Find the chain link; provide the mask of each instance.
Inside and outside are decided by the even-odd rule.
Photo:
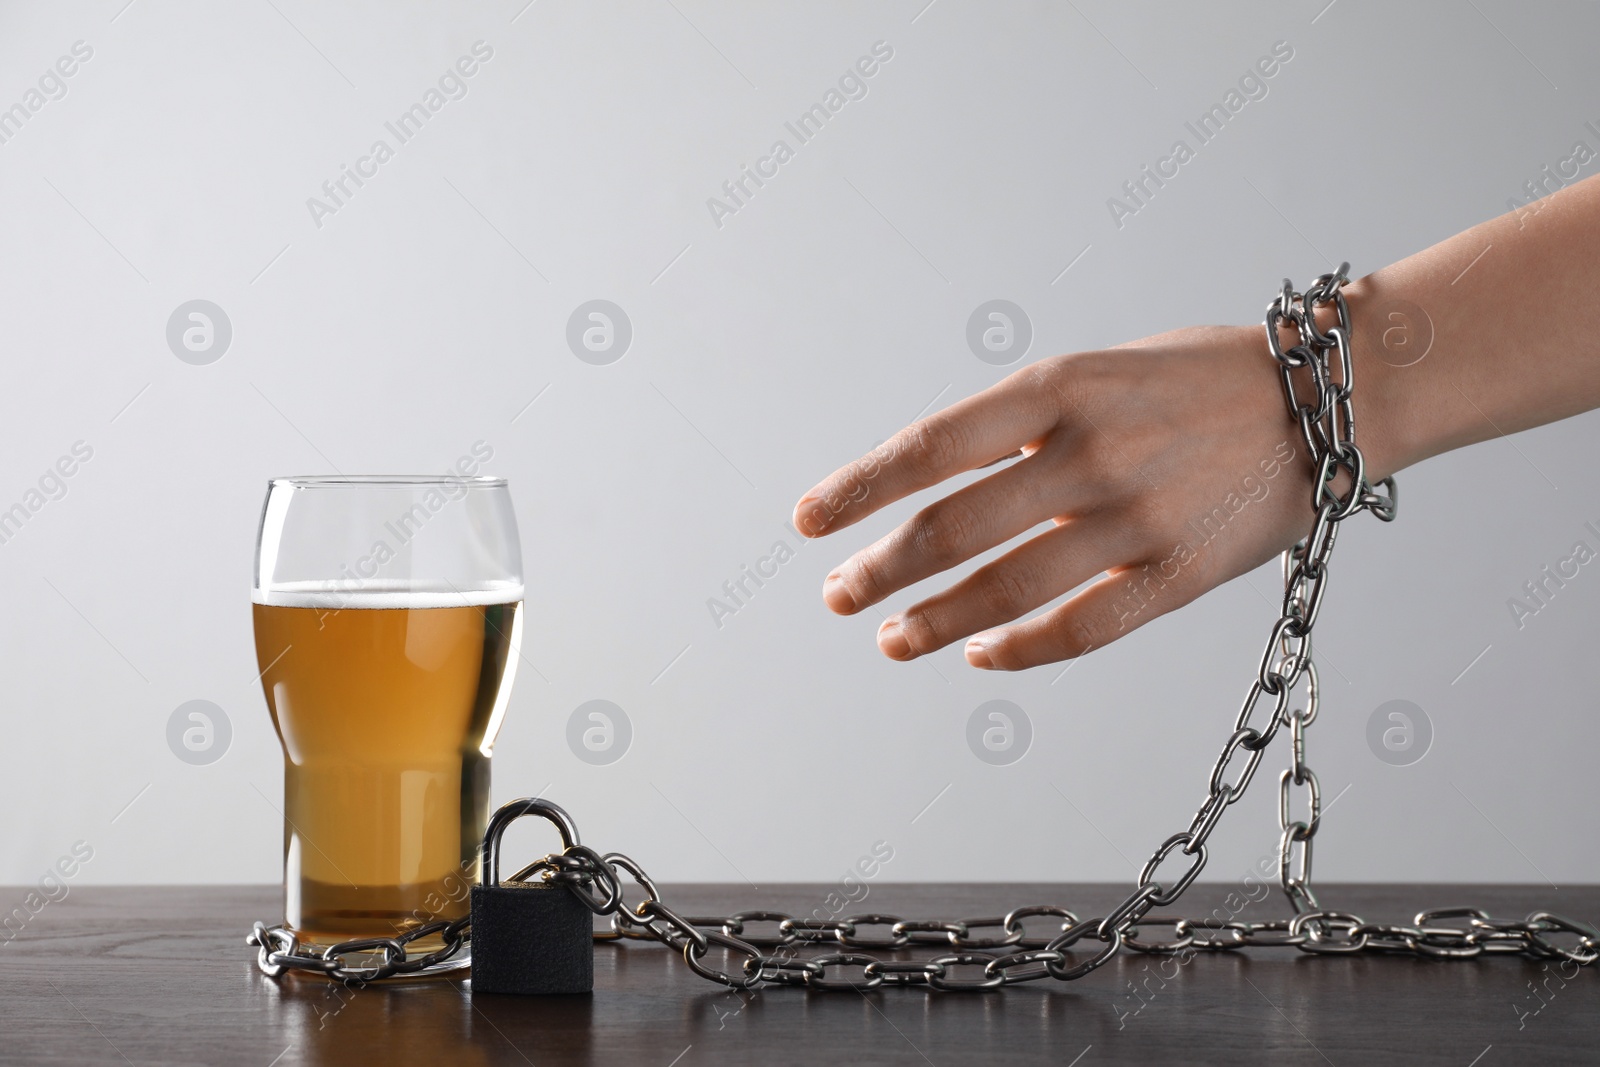
[[[1347,262],[1298,293],[1288,278],[1267,310],[1264,323],[1269,351],[1277,363],[1290,419],[1298,428],[1311,461],[1313,520],[1307,536],[1283,554],[1284,596],[1250,689],[1209,776],[1207,794],[1187,828],[1170,836],[1150,855],[1133,890],[1103,917],[1083,918],[1062,906],[1030,904],[998,917],[916,921],[870,913],[828,920],[805,919],[774,911],[747,911],[712,917],[682,917],[665,904],[647,872],[627,856],[574,845],[525,867],[514,880],[534,876],[565,886],[597,915],[609,915],[611,930],[595,934],[597,940],[654,940],[682,953],[689,967],[704,978],[741,990],[767,984],[859,992],[887,985],[981,992],[1040,979],[1077,980],[1124,950],[1158,954],[1285,947],[1316,954],[1373,953],[1459,959],[1506,952],[1589,965],[1600,959],[1600,930],[1542,910],[1521,921],[1498,920],[1472,907],[1423,911],[1408,925],[1368,923],[1359,916],[1320,908],[1311,886],[1313,845],[1322,817],[1320,783],[1306,760],[1306,731],[1318,717],[1320,693],[1312,641],[1340,522],[1367,510],[1386,523],[1395,518],[1399,496],[1392,476],[1370,485],[1356,440],[1350,310],[1342,291],[1350,268]],[[1292,760],[1279,777],[1279,883],[1295,914],[1288,920],[1226,923],[1148,913],[1176,903],[1207,864],[1207,841],[1227,809],[1244,795],[1270,742],[1288,725]],[[257,923],[248,941],[259,947],[258,964],[272,978],[292,968],[355,983],[423,970],[452,958],[470,938],[467,919],[429,924],[393,938],[350,941],[307,955],[291,932]],[[947,951],[927,960],[882,959],[871,952],[905,952],[917,946],[941,946]],[[416,959],[408,958],[407,945],[439,933],[445,946]],[[708,963],[713,947],[744,960],[731,974]],[[1050,919],[1051,936],[1028,936],[1025,920]],[[644,899],[629,907],[623,887],[624,874],[643,890]],[[357,953],[382,955],[368,966],[348,967],[343,957]],[[830,951],[804,959],[797,954],[803,945],[827,945]],[[1332,307],[1334,323],[1322,331],[1315,312]],[[1167,940],[1141,937],[1141,930],[1171,927]],[[772,924],[771,933],[750,933],[755,924]],[[1282,334],[1290,330],[1296,341],[1285,349]],[[1304,791],[1300,808],[1292,802],[1295,789]]]

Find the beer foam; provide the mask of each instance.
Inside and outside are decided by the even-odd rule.
[[[323,610],[410,609],[487,606],[519,602],[524,598],[524,584],[501,579],[461,586],[446,582],[379,580],[360,581],[320,580],[280,582],[265,590],[258,588],[252,590],[252,603],[268,606],[312,608]]]

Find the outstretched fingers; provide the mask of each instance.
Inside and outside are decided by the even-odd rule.
[[[1109,643],[1143,625],[1198,598],[1208,586],[1162,564],[1145,563],[1119,568],[1062,604],[1032,619],[978,633],[965,644],[965,655],[969,664],[978,668],[1013,671],[1078,657]]]
[[[795,507],[794,527],[807,537],[817,537],[847,527],[899,499],[1010,454],[1046,435],[1059,419],[1048,399],[1051,391],[1039,388],[1036,367],[1022,370],[999,383],[903,429],[879,447],[837,471],[809,491]]]
[[[923,655],[988,628],[1008,623],[1052,600],[1128,557],[1127,527],[1110,514],[1102,513],[1067,521],[1033,537],[944,590],[887,619],[879,629],[879,649],[892,658],[904,660]]]
[[[885,537],[856,553],[828,575],[822,590],[827,607],[840,614],[854,614],[900,590],[964,562],[1054,517],[1075,513],[1085,501],[1089,487],[1063,469],[1061,449],[1054,440],[1035,453],[929,505]]]

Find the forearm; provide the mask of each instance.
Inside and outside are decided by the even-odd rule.
[[[1433,455],[1600,407],[1600,178],[1592,177],[1518,211],[1491,220],[1345,286],[1353,324],[1358,437],[1373,480]],[[1431,347],[1415,362],[1427,341],[1431,322]]]

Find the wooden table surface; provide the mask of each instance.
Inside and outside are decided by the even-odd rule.
[[[265,1067],[331,1063],[624,1064],[634,1067],[799,1063],[1032,1064],[1091,1067],[1102,1064],[1443,1064],[1458,1067],[1600,1063],[1600,966],[1563,981],[1555,966],[1512,956],[1457,962],[1388,958],[1315,957],[1289,949],[1199,955],[1163,984],[1156,957],[1125,954],[1077,983],[1041,982],[987,995],[905,990],[828,994],[776,988],[745,997],[700,980],[661,946],[597,946],[593,996],[543,998],[472,995],[463,979],[380,984],[350,992],[319,979],[269,980],[257,973],[242,937],[253,918],[270,918],[281,902],[270,887],[77,888],[42,910],[14,940],[0,944],[0,1064],[218,1064]],[[1600,916],[1600,887],[1319,886],[1324,903],[1375,921],[1407,922],[1417,909],[1470,902],[1511,918],[1543,906],[1591,923]],[[873,886],[867,909],[916,917],[993,914],[1023,903],[1061,902],[1083,914],[1097,914],[1120,898],[1123,887],[1100,885],[884,885]],[[668,886],[664,894],[683,914],[714,913],[758,905],[805,915],[818,906],[832,886]],[[1201,884],[1185,898],[1186,912],[1205,914],[1229,888]],[[1241,918],[1281,918],[1285,907],[1275,896],[1247,908]],[[0,900],[21,900],[26,891],[0,889]],[[1147,992],[1136,1001],[1129,986],[1137,980]]]

